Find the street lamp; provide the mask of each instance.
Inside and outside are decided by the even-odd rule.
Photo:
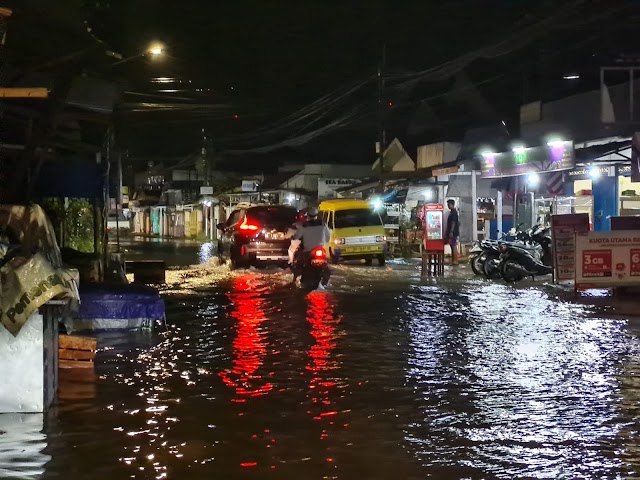
[[[158,42],[154,42],[142,53],[128,57],[112,64],[112,66],[118,65],[129,61],[135,59],[139,58],[144,57],[148,55],[152,58],[158,58],[164,55],[165,53],[164,45]]]
[[[155,56],[159,56],[163,54],[164,53],[164,49],[163,45],[158,43],[154,43],[149,47],[148,52],[151,55],[155,57]]]

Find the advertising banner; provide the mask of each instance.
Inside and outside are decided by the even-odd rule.
[[[572,281],[575,279],[575,237],[577,232],[584,233],[589,231],[589,217],[587,213],[579,214],[552,215],[551,220],[551,225],[553,244],[554,262],[555,282]]]
[[[418,217],[422,220],[424,231],[424,247],[426,252],[443,252],[445,247],[444,234],[444,204],[426,204],[420,211]]]
[[[0,323],[16,336],[31,314],[50,300],[57,297],[79,299],[75,281],[68,272],[62,269],[53,267],[41,253],[37,253],[30,258],[16,257],[3,266],[1,273],[3,280],[0,292]]]
[[[241,185],[241,191],[244,192],[257,192],[258,190],[259,183],[257,180],[253,179],[243,179]]]
[[[320,202],[324,200],[334,199],[338,198],[337,190],[357,184],[360,181],[355,179],[335,178],[318,178],[318,201]]]
[[[576,235],[576,289],[601,288],[607,288],[621,286],[640,286],[640,231],[613,231],[611,232],[594,232],[580,233]]]
[[[571,169],[575,166],[574,150],[573,143],[568,141],[549,142],[546,146],[526,147],[515,148],[511,151],[505,152],[482,152],[483,161],[481,166],[482,176],[488,178],[495,178],[527,174],[533,172],[541,173]]]

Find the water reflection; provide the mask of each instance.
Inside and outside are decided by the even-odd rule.
[[[215,255],[215,248],[213,242],[207,242],[209,243],[204,243],[200,245],[198,252],[198,258],[200,263],[205,263]]]
[[[265,301],[264,292],[257,288],[256,277],[250,274],[234,278],[232,290],[227,294],[233,306],[231,317],[237,321],[233,328],[237,334],[233,342],[233,368],[222,371],[220,375],[225,384],[233,388],[236,394],[235,402],[245,402],[247,397],[255,397],[265,395],[273,389],[273,384],[267,379],[273,374],[260,372],[267,352],[265,333],[262,329],[262,323],[267,319],[263,307]]]
[[[335,299],[332,295],[317,292],[313,292],[307,295],[308,304],[307,319],[311,328],[310,332],[315,341],[308,351],[310,362],[306,368],[312,373],[307,398],[311,400],[312,404],[308,413],[317,421],[325,421],[330,425],[334,425],[338,413],[332,402],[332,394],[337,385],[334,371],[340,368],[339,362],[330,356],[336,345],[336,329],[340,322],[340,316],[334,316],[334,307]],[[320,435],[321,439],[327,438],[329,434],[326,425]]]
[[[36,478],[44,472],[44,467],[51,457],[42,452],[47,447],[46,436],[43,432],[44,424],[44,414],[6,414],[0,414],[0,478]]]
[[[166,295],[170,331],[165,334],[99,334],[96,387],[61,402],[47,423],[46,455],[41,423],[10,440],[0,432],[0,479],[14,471],[24,476],[36,475],[50,456],[43,478],[237,479],[256,478],[424,479],[555,478],[639,478],[640,386],[640,333],[624,321],[595,318],[582,306],[559,302],[539,289],[515,289],[496,283],[450,279],[410,287],[407,271],[341,266],[335,269],[331,290],[306,294],[285,285],[291,278],[283,274],[254,271],[232,273],[220,288],[180,283],[194,295]]]
[[[413,352],[408,373],[410,382],[418,386],[422,397],[422,420],[408,428],[407,439],[416,449],[425,466],[438,466],[438,471],[448,479],[460,475],[475,478],[491,477],[519,478],[534,475],[540,478],[612,478],[629,472],[613,446],[620,431],[618,400],[620,367],[619,360],[626,352],[619,340],[624,334],[624,322],[585,318],[582,306],[560,303],[538,290],[516,290],[493,285],[455,293],[433,290],[412,297],[411,308],[420,311],[412,323]],[[438,315],[437,299],[449,295],[448,303],[466,305],[462,317]]]

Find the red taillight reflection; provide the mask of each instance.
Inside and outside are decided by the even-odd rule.
[[[260,292],[256,292],[251,281],[254,277],[250,275],[244,275],[235,280],[232,291],[227,294],[233,305],[231,316],[237,320],[235,328],[237,336],[233,342],[233,367],[223,371],[219,374],[225,384],[235,389],[237,397],[231,401],[243,402],[245,397],[253,397],[265,395],[272,390],[273,384],[266,379],[270,374],[263,375],[260,371],[263,365],[264,358],[267,354],[267,348],[263,333],[260,328],[261,323],[267,318],[262,306],[264,302]]]
[[[334,422],[333,417],[339,413],[333,407],[332,393],[337,387],[335,372],[341,367],[338,359],[332,359],[332,352],[336,345],[335,343],[340,334],[335,330],[341,319],[334,315],[331,296],[313,291],[307,297],[309,304],[307,314],[307,319],[311,327],[311,334],[315,341],[308,352],[310,363],[307,368],[312,374],[307,397],[311,400],[312,406],[308,412],[317,422],[325,419],[330,424]],[[328,432],[325,428],[319,437],[323,439],[328,437]]]
[[[316,258],[322,258],[326,256],[326,254],[324,248],[320,247],[316,248],[312,251],[312,256]]]
[[[245,214],[243,221],[239,227],[240,230],[247,231],[256,231],[260,228],[259,227],[258,225],[254,223],[249,221],[248,217]]]

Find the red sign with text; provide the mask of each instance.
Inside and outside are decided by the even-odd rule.
[[[640,286],[640,232],[632,230],[618,230],[620,231],[576,233],[576,290],[583,290],[594,288],[613,288],[623,286]]]
[[[582,273],[583,277],[612,277],[612,255],[611,250],[586,250],[582,252]]]
[[[444,208],[443,204],[427,204],[423,206],[423,226],[425,234],[424,237],[424,247],[427,252],[444,252]]]
[[[640,249],[630,249],[630,276],[640,276]]]

